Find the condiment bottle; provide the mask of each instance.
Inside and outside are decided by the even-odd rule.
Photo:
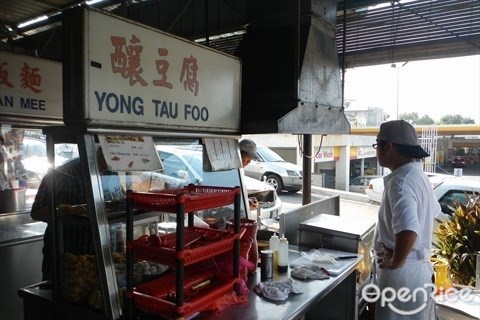
[[[278,269],[279,273],[284,273],[288,271],[288,242],[287,238],[283,235],[282,236],[279,240],[279,252],[278,265]]]
[[[275,232],[274,235],[272,235],[269,241],[269,249],[273,251],[273,267],[274,273],[276,273],[278,268],[278,264],[279,248],[279,239]]]
[[[433,260],[433,265],[435,273],[435,280],[436,290],[437,288],[436,294],[444,294],[446,290],[452,287],[452,285],[449,279],[448,274],[448,262],[445,260],[441,258],[431,258],[432,262]]]
[[[273,278],[273,252],[270,250],[262,250],[261,253],[261,281],[267,281]]]

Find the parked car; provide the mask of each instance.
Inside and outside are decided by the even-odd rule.
[[[377,175],[362,175],[352,179],[349,184],[349,191],[352,192],[361,193],[365,193],[365,191],[368,187],[370,183],[371,180],[376,178],[380,178],[383,176]]]
[[[480,197],[480,177],[466,177],[468,176],[460,177],[445,175],[431,174],[429,178],[432,183],[432,188],[434,189],[434,193],[440,204],[442,209],[442,215],[438,218],[443,221],[453,214],[457,203],[459,202],[465,204],[469,201],[469,197],[473,196]],[[371,179],[369,187],[366,191],[367,195],[372,202],[380,203],[381,201],[384,188],[383,183],[383,178]]]
[[[196,146],[174,147],[161,145],[157,147],[157,151],[164,166],[162,173],[175,178],[183,179],[185,185],[190,183],[208,185],[219,185],[219,181],[226,186],[233,186],[237,183],[231,173],[227,171],[216,172],[213,174],[209,172],[204,172],[203,167],[203,155],[201,146]],[[276,218],[281,212],[282,202],[275,189],[270,185],[264,182],[245,176],[243,178],[247,191],[249,197],[255,197],[259,203],[262,218]],[[256,217],[256,212],[250,214]]]
[[[381,202],[384,189],[383,177],[379,177],[381,178],[375,178],[370,180],[370,182],[368,186],[365,190],[365,194],[366,194],[370,202],[379,203]]]
[[[260,159],[258,160],[253,159],[244,169],[245,175],[258,180],[264,180],[278,191],[285,190],[294,193],[300,191],[303,185],[302,167],[292,163],[288,162],[275,152],[269,148],[264,146],[257,146],[257,153]]]
[[[457,203],[459,202],[465,204],[474,196],[479,197],[480,195],[480,177],[469,177],[466,176],[462,177],[453,177],[449,179],[446,179],[433,190],[441,206],[443,215],[438,219],[442,220],[446,219],[453,214]]]
[[[379,203],[381,202],[384,189],[383,177],[371,179],[369,184],[365,191],[365,193],[371,202]],[[452,175],[432,173],[426,173],[429,178],[431,184],[434,189],[446,179],[453,177]]]
[[[456,157],[452,160],[451,164],[453,168],[464,168],[466,164],[466,162],[465,158],[461,157]]]
[[[434,226],[434,230],[437,230],[439,224],[448,220],[454,213],[458,203],[466,204],[474,199],[478,199],[480,195],[480,177],[465,177],[454,177],[446,180],[435,188],[434,193],[440,204],[442,212],[435,222]],[[437,243],[437,235],[434,233],[433,243]]]

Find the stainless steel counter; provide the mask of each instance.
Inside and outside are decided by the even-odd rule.
[[[282,303],[275,303],[267,301],[254,292],[253,288],[260,280],[260,270],[258,267],[256,272],[249,275],[248,287],[250,289],[248,305],[239,305],[228,308],[219,313],[205,312],[198,315],[194,319],[210,320],[255,319],[269,320],[320,319],[320,318],[345,320],[356,319],[357,315],[356,286],[356,274],[355,270],[361,258],[342,261],[346,264],[342,272],[336,276],[332,276],[327,280],[300,280],[294,279],[303,291],[301,294],[290,294],[287,300]],[[301,256],[297,247],[290,246],[289,257],[290,262]],[[276,277],[275,281],[287,280],[290,276],[290,269],[289,272]]]
[[[327,280],[310,280],[306,281],[296,280],[303,293],[296,295],[292,293],[284,303],[272,303],[257,295],[253,290],[254,286],[260,281],[260,269],[249,275],[248,286],[250,291],[248,304],[232,306],[220,312],[203,312],[197,315],[192,319],[213,320],[230,320],[234,319],[291,320],[303,319],[307,320],[325,318],[337,320],[352,320],[357,319],[356,280],[356,274],[355,270],[361,258],[342,260],[345,265],[342,272],[336,276],[332,276]],[[20,290],[20,294],[23,298],[25,310],[30,310],[25,319],[32,320],[38,320],[49,319],[44,316],[53,312],[53,306],[50,290],[41,290],[38,284]],[[290,246],[289,261],[297,259],[300,255],[297,247]],[[277,281],[289,279],[289,272],[273,279]],[[140,319],[147,320],[160,319],[152,316],[141,315]]]
[[[15,245],[21,242],[42,239],[47,223],[36,221],[31,219],[29,210],[21,213],[11,214],[4,214],[0,215],[0,247],[5,246]]]
[[[31,219],[29,211],[15,214],[2,214],[0,217],[0,256],[2,259],[0,266],[0,282],[2,286],[2,290],[0,290],[0,319],[5,320],[13,320],[22,319],[23,314],[22,301],[17,294],[18,289],[27,285],[41,281],[42,276],[41,271],[43,236],[46,227],[46,223],[35,221]]]

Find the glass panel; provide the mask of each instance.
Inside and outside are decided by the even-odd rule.
[[[10,125],[2,124],[0,138],[0,189],[14,189],[18,192],[21,192],[22,197],[17,197],[18,200],[15,208],[8,208],[14,211],[21,211],[30,209],[36,194],[39,185],[42,178],[46,173],[49,167],[46,155],[46,147],[45,138],[40,129],[15,128]]]
[[[442,208],[442,212],[452,215],[454,211],[450,208],[456,208],[458,202],[464,205],[468,203],[467,193],[468,194],[473,194],[470,192],[466,192],[461,190],[457,191],[458,190],[452,190],[445,194],[439,201],[440,204]]]
[[[353,180],[352,179],[351,185],[360,186],[362,186],[364,183],[364,178],[357,178]]]
[[[203,160],[207,158],[204,154],[203,147],[198,140],[181,142],[175,141],[162,140],[156,142],[156,148],[165,167],[163,174],[167,174],[170,178],[181,179],[180,185],[186,185],[190,183],[198,185],[229,187],[240,186],[240,179],[239,170],[235,169],[223,171],[211,172],[205,170],[206,166]],[[213,226],[220,227],[224,226],[225,222],[233,218],[233,206],[227,206],[227,207],[211,209],[195,213],[199,218],[209,223]],[[245,216],[244,208],[242,208],[241,216]]]
[[[285,161],[282,157],[272,150],[266,147],[258,146],[257,149],[257,151],[266,162],[285,162]]]
[[[171,193],[176,189],[180,189],[190,184],[205,186],[234,187],[240,185],[240,171],[237,169],[219,172],[209,172],[204,170],[203,158],[207,158],[203,155],[203,147],[198,139],[176,139],[154,138],[155,148],[163,164],[163,169],[156,171],[132,171],[126,172],[120,171],[116,172],[123,190],[131,189],[137,192],[160,192]],[[134,230],[133,239],[140,239],[144,237],[162,236],[176,231],[176,214],[158,211],[138,215],[134,224]],[[122,293],[126,284],[125,265],[125,223],[121,221],[109,223],[109,233],[118,286]],[[233,218],[233,205],[219,207],[195,212],[194,225],[198,227],[205,227],[224,228],[228,227],[228,220]],[[137,284],[158,276],[169,270],[167,265],[145,260],[139,260],[134,263],[134,279]],[[115,210],[109,210],[107,197],[105,195],[107,214],[112,217]],[[107,182],[103,178],[101,181],[103,189],[106,189]],[[243,207],[241,215],[245,217],[245,211]],[[184,225],[188,225],[186,219]]]
[[[139,192],[156,192],[164,190],[177,189],[182,188],[190,184],[209,186],[232,187],[240,185],[240,171],[236,169],[218,172],[209,172],[204,170],[203,158],[206,158],[203,153],[203,148],[198,139],[160,139],[155,139],[155,147],[162,162],[164,168],[158,171],[148,172],[131,171],[128,176],[123,172],[118,172],[123,189],[127,191],[129,183],[131,183],[131,190]],[[233,218],[233,205],[227,207],[208,210],[201,212],[196,212],[196,221],[200,227],[203,222],[207,221],[213,226],[219,224],[225,225],[225,221]],[[170,232],[175,230],[175,214],[164,214],[159,228],[160,232]],[[242,207],[242,216],[245,216],[245,211]]]
[[[51,166],[47,159],[46,144],[46,139],[40,129],[16,128],[5,124],[1,125],[0,144],[0,189],[18,189],[26,195],[20,199],[24,200],[15,211],[30,210],[42,178],[44,177]],[[59,165],[75,157],[78,157],[78,149],[74,146],[67,144],[56,145],[55,165]]]

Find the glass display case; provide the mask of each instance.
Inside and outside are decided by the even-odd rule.
[[[213,204],[190,211],[188,215],[179,215],[158,205],[155,210],[136,210],[132,215],[132,239],[137,240],[152,236],[163,238],[178,231],[177,226],[188,226],[202,230],[220,230],[228,228],[228,222],[237,217],[247,217],[248,198],[243,186],[242,175],[235,161],[219,172],[212,169],[216,164],[208,155],[209,139],[159,136],[153,133],[123,132],[114,134],[90,132],[83,127],[69,129],[67,135],[63,127],[44,128],[46,135],[47,155],[52,163],[57,163],[56,158],[63,155],[56,152],[63,146],[73,149],[75,156],[70,161],[57,165],[45,179],[52,186],[52,192],[62,194],[74,191],[74,195],[54,196],[49,227],[52,233],[53,284],[54,300],[70,306],[79,307],[93,318],[119,318],[125,311],[125,296],[127,281],[127,241],[128,227],[126,202],[126,194],[131,191],[137,194],[163,194],[174,193],[192,186],[199,188],[210,186],[227,189],[237,188],[242,195],[236,207],[233,201],[217,205]],[[167,274],[178,272],[178,265],[147,255],[141,255],[133,261],[133,284],[138,285]],[[239,156],[235,139],[227,139],[232,147],[226,154]],[[74,309],[65,307],[62,316],[73,316],[66,313]],[[73,177],[72,168],[81,169]],[[163,278],[158,281],[170,281],[172,278]],[[76,182],[67,182],[71,179],[81,178]]]
[[[0,146],[1,150],[0,161],[0,214],[9,214],[22,212],[30,209],[39,186],[41,180],[45,175],[51,165],[47,160],[47,155],[46,138],[40,129],[33,127],[26,128],[22,126],[17,126],[9,124],[0,124],[1,131],[0,138]],[[76,145],[64,143],[55,145],[55,165],[60,165],[78,156],[78,150]]]

